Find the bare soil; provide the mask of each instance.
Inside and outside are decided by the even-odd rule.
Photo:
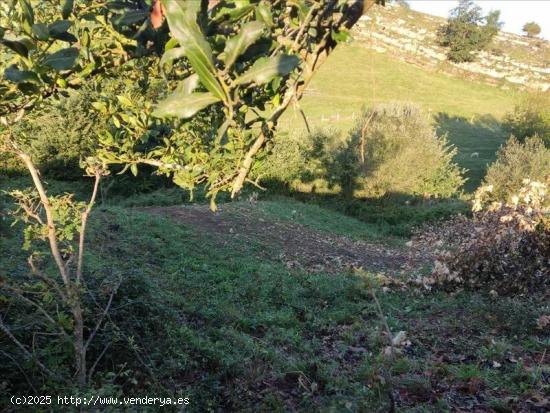
[[[228,205],[213,213],[206,204],[189,206],[157,207],[140,208],[142,211],[171,218],[175,221],[189,226],[199,231],[213,234],[212,239],[223,244],[247,246],[256,245],[255,250],[266,258],[283,261],[289,268],[300,268],[309,272],[327,272],[347,270],[359,268],[372,272],[382,272],[387,274],[398,273],[421,267],[429,262],[427,257],[412,254],[408,248],[384,245],[380,243],[367,242],[316,230],[293,222],[277,220],[262,214],[252,206],[246,207]]]

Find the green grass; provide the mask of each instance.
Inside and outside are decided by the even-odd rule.
[[[303,109],[312,128],[334,128],[346,131],[353,125],[354,119],[363,108],[378,102],[405,101],[417,104],[432,116],[441,133],[448,133],[449,141],[458,148],[459,153],[456,159],[460,166],[469,169],[467,191],[475,190],[484,175],[487,164],[493,161],[497,150],[507,137],[500,127],[499,122],[504,114],[511,110],[522,93],[512,90],[504,90],[482,83],[419,68],[352,43],[339,46],[317,73],[300,105]],[[282,122],[283,129],[294,131],[304,129],[304,123],[299,113],[291,107]]]
[[[300,270],[289,270],[278,258],[276,246],[253,239],[229,238],[213,239],[210,232],[126,207],[98,206],[92,216],[85,275],[89,281],[120,274],[124,281],[113,305],[112,321],[119,326],[121,333],[100,365],[95,387],[124,394],[182,395],[191,397],[190,411],[294,411],[305,412],[388,411],[389,402],[384,374],[391,373],[396,394],[401,394],[397,411],[425,411],[454,410],[474,397],[509,406],[509,397],[522,403],[533,395],[549,390],[544,378],[549,366],[538,363],[549,339],[535,328],[535,320],[547,304],[524,298],[495,300],[481,293],[456,294],[376,290],[391,331],[406,331],[411,344],[391,363],[381,355],[387,339],[370,293],[371,277],[349,273],[305,273]],[[315,205],[279,198],[258,202],[253,215],[267,224],[274,220],[295,220],[302,225],[330,233],[363,238],[372,226]],[[25,253],[20,250],[21,240],[17,227],[2,232],[0,243],[4,276],[16,277],[26,271]],[[2,398],[16,390],[9,379],[0,394]],[[5,351],[14,350],[0,335],[0,343]],[[482,384],[473,396],[467,386],[477,386],[479,379]],[[120,370],[125,372],[112,382],[109,377]],[[49,393],[64,391],[50,384]],[[520,363],[508,362],[509,358],[524,360]],[[503,367],[493,368],[494,360]],[[100,350],[91,348],[91,356]],[[123,337],[131,338],[131,346]],[[144,371],[143,362],[151,372]]]
[[[427,204],[417,200],[392,198],[388,200],[372,199],[360,199],[344,200],[339,195],[325,196],[306,193],[292,193],[291,197],[275,196],[267,194],[264,201],[257,206],[262,212],[276,219],[291,221],[319,230],[326,231],[356,239],[372,240],[388,243],[402,243],[409,237],[415,229],[424,224],[445,219],[457,213],[467,214],[469,210],[467,203],[460,199],[449,199]]]

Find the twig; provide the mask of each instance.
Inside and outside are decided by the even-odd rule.
[[[64,337],[68,337],[68,335],[62,327],[50,315],[41,305],[25,296],[23,291],[15,287],[3,283],[2,287],[12,292],[18,296],[21,300],[35,307],[49,322],[55,326],[57,326],[59,330]]]
[[[0,328],[6,335],[24,354],[27,359],[31,360],[43,371],[52,377],[59,378],[57,375],[50,370],[43,364],[31,353],[27,349],[20,341],[15,338],[8,327],[4,323],[0,316]]]
[[[68,302],[66,296],[56,282],[48,277],[43,273],[35,267],[32,255],[27,260],[33,274],[40,279],[57,292],[64,302]]]
[[[24,377],[28,384],[32,389],[35,394],[39,394],[38,393],[36,389],[25,372],[24,370],[16,360],[8,353],[0,349],[0,353],[11,360],[17,367]]]
[[[103,349],[90,368],[88,374],[88,382],[90,382],[92,378],[98,363],[103,357],[112,343],[113,342],[108,342],[108,343]]]
[[[114,297],[122,281],[123,280],[119,280],[119,283],[113,289],[111,293],[107,304],[104,309],[102,314],[96,324],[94,329],[88,338],[84,346],[84,350],[86,351],[95,336],[107,314],[108,314],[110,308]]]
[[[82,276],[83,264],[83,256],[84,248],[85,234],[88,217],[95,202],[96,198],[101,177],[100,171],[96,169],[95,174],[95,180],[92,195],[89,202],[86,207],[85,211],[81,214],[81,225],[79,237],[78,257],[76,277],[76,282],[78,286],[81,281]]]

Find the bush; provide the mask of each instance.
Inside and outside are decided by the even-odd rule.
[[[522,186],[525,178],[538,181],[543,181],[546,175],[550,173],[550,148],[545,147],[541,139],[535,136],[527,139],[524,143],[520,143],[516,138],[512,137],[498,152],[496,161],[489,167],[484,181],[484,185],[493,187],[492,191],[489,195],[492,201],[499,201],[510,202],[512,196],[518,192]]]
[[[95,147],[97,140],[97,132],[106,122],[93,110],[92,103],[99,98],[99,93],[90,88],[84,88],[78,91],[73,91],[66,97],[61,97],[55,104],[46,106],[25,117],[14,126],[13,133],[21,137],[25,137],[28,143],[27,150],[44,175],[54,178],[73,179],[83,176],[83,172],[79,167],[79,162],[81,158],[89,155]],[[5,168],[23,170],[22,166],[17,159],[12,156],[4,164]]]
[[[453,235],[444,241],[440,240],[438,244],[447,243],[437,255],[432,276],[423,279],[424,284],[434,284],[453,290],[458,288],[483,289],[505,295],[514,295],[548,291],[550,284],[550,209],[544,206],[548,203],[549,176],[545,183],[525,179],[524,185],[510,203],[490,202],[491,186],[482,186],[476,193],[473,209],[474,215],[473,219],[462,217],[455,219],[448,234]]]
[[[504,129],[513,135],[521,141],[523,141],[528,137],[538,135],[545,143],[550,148],[550,93],[546,92],[540,92],[538,93],[532,93],[526,96],[520,103],[516,105],[514,111],[506,115],[504,121]]]
[[[410,196],[423,196],[448,197],[456,194],[464,182],[459,167],[451,161],[456,152],[448,144],[444,137],[438,137],[428,118],[422,114],[418,108],[409,104],[392,104],[377,105],[371,110],[366,110],[346,137],[333,131],[319,131],[308,136],[281,137],[275,144],[274,154],[268,157],[264,171],[265,177],[289,183],[292,189],[307,192],[339,192],[347,196],[378,198],[392,194],[402,194]]]
[[[68,92],[68,96],[61,96],[55,103],[43,107],[26,116],[14,126],[13,133],[26,139],[28,145],[25,149],[31,156],[34,162],[45,176],[56,179],[77,179],[83,176],[83,172],[79,166],[80,159],[93,154],[98,145],[98,133],[108,128],[108,118],[95,110],[92,104],[100,100],[102,96],[113,97],[117,95],[133,96],[134,94],[140,96],[144,93],[140,85],[132,81],[119,78],[105,79],[95,84],[89,83],[80,89]],[[4,173],[16,170],[22,171],[23,167],[15,157],[0,154],[0,167]],[[147,96],[158,96],[162,87],[161,82],[156,82],[147,91]]]
[[[450,61],[459,62],[468,62],[473,61],[476,52],[485,49],[490,43],[493,37],[497,34],[501,24],[499,21],[500,11],[493,11],[485,17],[482,16],[482,9],[470,0],[461,0],[458,6],[452,10],[449,18],[447,24],[441,27],[438,32],[438,38],[440,45],[449,48],[447,55]]]
[[[391,193],[399,193],[417,196],[449,197],[456,194],[465,181],[461,175],[463,171],[452,161],[457,151],[449,145],[445,136],[438,137],[429,119],[413,104],[391,104],[377,105],[371,110],[365,112],[352,131],[351,142],[358,142],[361,174],[359,180],[362,194],[366,196],[381,196]],[[364,156],[361,156],[361,146],[364,146]]]
[[[535,22],[529,22],[524,25],[522,29],[526,34],[529,37],[534,37],[538,36],[541,32],[541,27]]]

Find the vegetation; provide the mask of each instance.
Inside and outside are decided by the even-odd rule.
[[[511,202],[511,197],[517,194],[523,185],[523,180],[527,179],[544,182],[546,176],[550,174],[550,148],[546,147],[540,138],[534,136],[521,143],[513,137],[500,150],[498,154],[497,159],[488,169],[487,174],[484,180],[484,185],[492,187],[491,195],[486,195],[494,201],[507,202]]]
[[[123,274],[125,279],[114,298],[109,326],[116,330],[115,340],[96,369],[94,384],[99,396],[122,396],[144,392],[158,397],[189,396],[188,411],[202,411],[206,408],[240,411],[261,409],[307,411],[329,409],[348,411],[386,411],[391,403],[385,378],[389,372],[397,409],[422,408],[427,411],[489,405],[517,409],[534,405],[533,395],[545,394],[547,362],[539,363],[546,347],[544,331],[537,328],[536,319],[547,311],[547,304],[532,297],[504,297],[496,300],[480,292],[462,292],[450,295],[443,292],[377,287],[376,275],[351,273],[346,269],[316,272],[313,267],[289,266],[278,258],[292,228],[303,237],[314,230],[340,237],[351,227],[359,238],[370,233],[372,226],[324,208],[284,199],[275,198],[253,204],[245,200],[220,207],[221,218],[235,230],[212,233],[212,227],[205,226],[212,218],[205,205],[203,224],[117,205],[96,207],[90,226],[87,266],[90,280],[108,273]],[[16,226],[0,236],[4,270],[18,277],[26,274],[19,230]],[[389,344],[370,293],[374,287],[392,334],[404,331],[410,344],[399,345],[392,364],[383,353]],[[10,403],[8,396],[28,387],[18,369],[5,369],[2,363],[2,376],[8,387],[2,389],[2,402]],[[265,237],[265,229],[284,223],[286,238]],[[50,181],[52,193],[70,190],[66,183]],[[256,235],[242,231],[252,223],[258,224]],[[4,181],[4,190],[23,184]],[[4,352],[10,348],[4,336],[0,336]],[[54,355],[48,363],[58,363]]]
[[[362,114],[347,137],[342,138],[335,132],[313,134],[285,139],[281,138],[274,148],[272,157],[267,160],[267,177],[281,181],[298,190],[319,193],[342,193],[345,197],[376,198],[397,194],[413,197],[450,197],[457,194],[464,181],[460,170],[452,160],[456,153],[447,143],[445,138],[438,137],[428,118],[414,104],[394,104],[376,105]]]
[[[529,37],[534,37],[538,36],[541,32],[541,27],[535,22],[526,22],[522,29],[526,34]]]
[[[34,189],[10,191],[18,207],[13,214],[24,223],[24,248],[31,251],[28,261],[36,290],[28,291],[24,287],[30,280],[10,280],[1,284],[10,299],[32,306],[41,321],[27,331],[21,327],[15,329],[0,319],[0,328],[25,358],[51,379],[68,382],[70,376],[62,364],[54,370],[42,362],[36,348],[48,355],[50,342],[33,342],[32,354],[26,342],[31,334],[43,334],[52,329],[58,330],[61,341],[57,345],[70,344],[74,364],[74,375],[81,390],[92,381],[95,370],[111,343],[107,342],[89,365],[93,341],[104,325],[121,282],[107,277],[95,286],[92,280],[85,282],[83,267],[87,221],[97,197],[102,176],[107,175],[110,164],[123,164],[137,176],[137,163],[158,167],[160,173],[171,176],[175,183],[190,190],[197,184],[204,184],[213,203],[219,190],[230,190],[233,196],[240,191],[253,165],[254,159],[271,135],[278,119],[292,100],[297,100],[316,68],[334,47],[337,33],[341,38],[363,11],[363,4],[322,2],[311,5],[304,3],[291,5],[262,3],[242,6],[228,13],[221,2],[153,3],[149,20],[149,4],[123,4],[124,15],[116,15],[120,5],[64,3],[60,6],[22,0],[1,8],[1,45],[14,53],[9,65],[3,72],[1,111],[1,149],[19,157],[32,177]],[[147,94],[137,102],[134,96],[104,95],[100,101],[91,103],[111,125],[100,133],[102,147],[97,156],[81,161],[86,173],[95,178],[91,197],[87,203],[76,201],[71,194],[49,196],[31,151],[32,144],[24,131],[14,128],[27,112],[81,84],[89,76],[107,75],[113,70],[120,76],[125,71],[142,80],[142,88],[151,85],[147,75],[156,74],[147,64],[158,61],[155,54],[159,47],[165,51],[160,63],[171,78],[165,88],[177,83],[178,89],[154,107]],[[89,308],[85,293],[94,297],[102,284],[109,292],[103,304],[93,299],[100,311]],[[211,111],[202,119],[195,115],[213,105],[224,109]],[[172,39],[161,29],[163,15],[167,19]],[[167,117],[179,120],[164,124],[159,120]],[[66,43],[79,43],[79,47],[64,47]],[[265,33],[263,46],[255,48]],[[185,57],[182,66],[173,63]],[[339,19],[333,19],[334,13],[341,13]],[[294,78],[289,75],[299,68]],[[198,136],[197,131],[210,132]],[[309,30],[320,26],[324,30]]]
[[[441,73],[427,71],[352,43],[340,45],[315,76],[308,91],[300,103],[311,130],[322,129],[336,129],[344,138],[364,109],[380,103],[395,101],[413,102],[431,116],[439,134],[446,134],[450,144],[454,145],[458,152],[454,160],[461,168],[467,169],[465,190],[471,192],[479,186],[485,174],[487,165],[493,162],[499,147],[504,144],[509,135],[502,127],[502,120],[506,113],[513,111],[514,106],[525,94],[514,90],[502,90],[486,84],[448,76]],[[289,110],[280,123],[283,131],[307,131],[304,122],[298,110]],[[338,82],[334,81],[333,73],[345,73]]]
[[[469,62],[474,60],[475,56],[475,52],[485,49],[490,43],[493,37],[497,34],[501,24],[499,21],[500,11],[492,11],[486,17],[482,16],[482,9],[471,0],[460,0],[459,5],[451,11],[447,24],[441,27],[438,33],[440,45],[448,48],[448,59],[454,62]]]
[[[550,148],[550,93],[546,92],[539,92],[527,95],[515,106],[514,110],[507,114],[504,119],[504,126],[505,130],[513,135],[521,141],[523,141],[528,137],[538,135]]]
[[[494,194],[480,188],[471,213],[468,193],[461,192],[467,172],[467,191],[475,188],[505,137],[500,116],[512,109],[517,93],[424,71],[345,43],[351,26],[372,1],[258,1],[206,0],[187,2],[145,0],[62,2],[19,0],[0,4],[0,362],[0,405],[16,411],[88,410],[127,411],[190,411],[536,411],[548,406],[548,244],[547,183],[525,179],[547,169],[547,150],[538,137],[510,141],[493,166]],[[494,195],[515,190],[515,177],[524,174],[518,196],[494,205]],[[163,398],[160,403],[127,402],[132,394]],[[77,396],[78,403],[61,407],[57,396]],[[42,406],[20,397],[52,395]],[[284,112],[293,106],[301,124]],[[327,129],[325,113],[338,119]],[[513,166],[513,183],[503,172]]]

